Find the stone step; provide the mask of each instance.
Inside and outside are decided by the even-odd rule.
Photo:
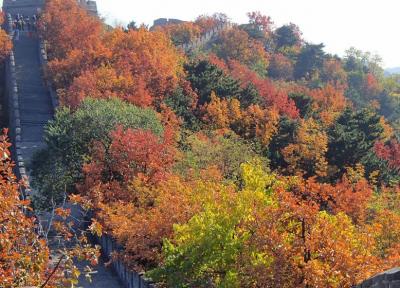
[[[29,104],[27,101],[19,101],[20,112],[21,114],[26,112],[28,113],[32,113],[29,111],[41,111],[39,112],[46,111],[52,111],[52,108],[51,103],[47,103],[33,102],[33,104],[30,100]]]
[[[39,79],[38,78],[37,82],[32,80],[18,83],[18,81],[17,80],[17,84],[19,91],[29,91],[27,92],[38,90],[42,91],[45,90],[47,91],[47,88],[41,83]]]
[[[43,141],[44,129],[43,125],[39,125],[35,126],[31,125],[22,125],[21,128],[21,137],[22,141],[29,142],[39,142]],[[32,155],[31,155],[26,159],[30,159]]]
[[[19,85],[17,84],[18,90],[20,95],[24,94],[29,95],[42,94],[40,95],[48,96],[46,95],[48,91],[46,87],[42,86],[33,86],[33,85],[30,87]],[[17,78],[17,83],[18,83],[18,79]]]
[[[40,149],[45,147],[45,144],[41,141],[35,140],[37,141],[24,141],[20,143],[20,147],[19,148],[21,149],[22,155],[21,155],[25,163],[25,166],[29,166],[29,162],[33,154]]]
[[[51,119],[53,114],[52,107],[48,106],[44,107],[40,106],[42,105],[38,105],[35,107],[20,108],[20,112],[21,116],[24,115],[28,115],[45,114],[50,115],[50,117]]]
[[[46,119],[39,117],[37,116],[39,115],[23,115],[21,118],[21,125],[24,126],[24,125],[30,127],[39,126],[43,127],[47,124],[50,119],[46,117]]]
[[[34,123],[36,126],[36,123],[44,124],[44,125],[52,118],[52,114],[48,113],[50,111],[46,111],[46,113],[23,113],[21,116],[20,121],[21,119],[21,124],[30,123]]]

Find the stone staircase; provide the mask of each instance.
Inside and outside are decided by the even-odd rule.
[[[9,34],[13,39],[13,50],[6,64],[6,83],[9,111],[9,123],[10,137],[14,146],[13,151],[16,164],[16,174],[20,177],[28,176],[26,167],[28,167],[34,153],[39,149],[45,145],[43,138],[44,134],[44,128],[47,122],[53,118],[55,106],[50,91],[46,86],[43,78],[40,42],[37,36],[27,31],[21,31],[18,41],[13,35],[14,33],[11,28],[12,20],[16,14],[22,14],[25,16],[31,16],[38,13],[43,8],[44,0],[4,0],[3,5],[3,10],[7,14],[8,30]],[[110,269],[105,267],[103,263],[94,268],[97,272],[92,275],[92,282],[87,282],[83,276],[78,286],[83,288],[96,287],[101,288],[105,287],[116,288],[123,287],[120,283],[118,278]],[[34,193],[31,190],[27,189],[26,194]],[[77,265],[83,267],[84,263],[77,263]]]
[[[18,99],[21,131],[19,141],[20,139],[21,159],[28,165],[35,151],[44,146],[43,140],[44,126],[53,116],[53,109],[50,96],[48,90],[43,84],[41,67],[39,60],[38,39],[33,37],[29,37],[27,32],[20,32],[20,39],[14,41],[15,74],[18,90]]]

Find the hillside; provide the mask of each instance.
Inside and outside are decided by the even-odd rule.
[[[248,13],[248,23],[230,23],[225,14],[203,15],[190,22],[173,22],[151,28],[130,26],[112,28],[82,10],[74,0],[49,0],[40,18],[38,33],[46,43],[48,63],[44,68],[46,77],[57,92],[60,106],[44,131],[44,148],[34,155],[30,167],[31,182],[37,194],[33,200],[34,211],[50,211],[67,220],[68,212],[63,209],[67,201],[77,204],[90,215],[89,230],[98,236],[104,235],[114,240],[119,250],[111,260],[143,274],[163,287],[353,287],[374,274],[400,265],[400,149],[399,136],[400,112],[399,99],[400,84],[395,77],[386,77],[378,57],[351,47],[343,58],[325,52],[323,43],[306,43],[299,27],[292,23],[276,27],[271,18],[258,12]],[[81,238],[60,224],[59,231],[82,241],[86,258],[95,254],[85,237]]]

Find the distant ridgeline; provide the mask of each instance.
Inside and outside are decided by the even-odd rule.
[[[43,8],[45,4],[45,0],[3,0],[3,10],[9,11],[7,13],[14,14],[12,9],[18,9],[19,13],[25,14],[30,15],[33,11],[40,12]],[[87,10],[91,15],[97,16],[98,14],[96,1],[90,0],[77,0],[81,6]]]

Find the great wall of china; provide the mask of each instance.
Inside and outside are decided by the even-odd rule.
[[[5,73],[6,95],[8,106],[9,131],[13,146],[12,150],[16,164],[16,172],[18,177],[28,177],[27,167],[34,152],[44,145],[43,136],[45,124],[51,119],[58,104],[56,93],[52,90],[50,84],[44,80],[42,71],[47,62],[47,58],[43,43],[39,39],[29,37],[22,33],[20,39],[14,42],[14,48],[6,62]],[[90,287],[105,288],[117,287],[138,288],[150,288],[156,286],[149,281],[144,279],[143,275],[130,270],[120,261],[114,261],[112,265],[119,280],[116,279],[115,275],[103,267],[98,267],[98,273],[94,275],[92,283],[84,281],[79,286],[86,288]],[[35,14],[43,9],[44,0],[4,0],[3,9],[7,14],[6,24],[9,35],[13,38],[12,21],[12,15],[18,14],[31,15]],[[400,268],[395,268],[375,276],[360,284],[355,288],[400,288]],[[212,40],[222,31],[232,27],[232,23],[225,23],[206,33],[196,40],[178,47],[187,53],[208,44]],[[113,252],[121,249],[110,237],[104,236],[98,242],[102,248],[103,255],[108,256]],[[80,4],[92,14],[97,14],[97,7],[95,1],[78,0]],[[25,195],[28,196],[32,191],[26,188]]]

